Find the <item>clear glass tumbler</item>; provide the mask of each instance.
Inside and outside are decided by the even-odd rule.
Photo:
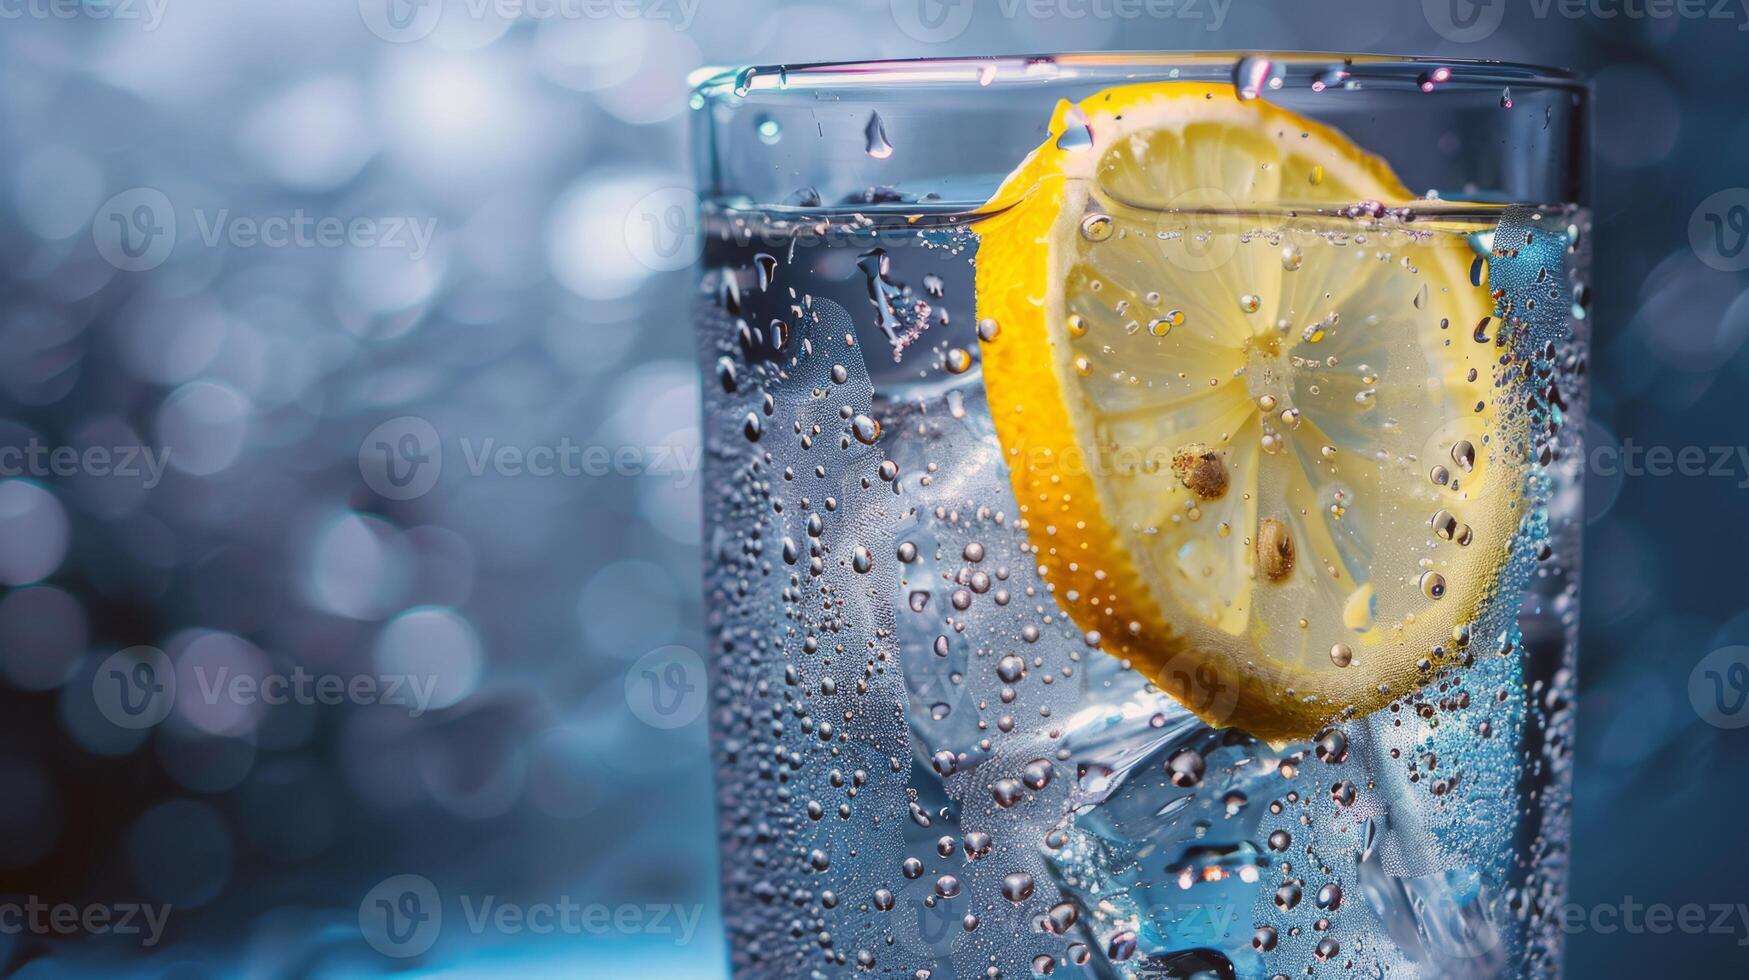
[[[704,79],[693,100],[706,242],[697,331],[706,380],[707,576],[724,903],[734,974],[743,977],[999,977],[1542,976],[1558,971],[1568,826],[1587,320],[1583,86],[1563,72],[1523,66],[1323,55],[1079,55],[739,69]]]

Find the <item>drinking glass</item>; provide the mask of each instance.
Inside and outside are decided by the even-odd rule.
[[[943,60],[751,68],[710,74],[692,99],[705,244],[696,333],[705,377],[706,573],[723,899],[732,968],[737,977],[1016,977],[1525,976],[1557,973],[1569,825],[1590,219],[1583,207],[1585,88],[1566,72],[1528,66],[1352,56],[1151,54]]]

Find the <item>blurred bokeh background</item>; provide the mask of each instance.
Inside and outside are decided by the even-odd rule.
[[[698,450],[685,226],[674,248],[654,247],[638,220],[687,199],[687,75],[704,65],[1068,50],[1335,50],[1503,59],[1572,67],[1594,79],[1595,349],[1592,372],[1596,446],[1704,452],[1706,472],[1602,464],[1590,475],[1573,900],[1583,907],[1744,902],[1742,718],[1691,683],[1709,652],[1749,642],[1742,555],[1749,554],[1749,416],[1733,400],[1749,389],[1749,112],[1749,4],[1542,4],[1460,0],[1048,0],[303,0],[0,0],[0,907],[0,975],[328,977],[715,977],[723,974],[700,652]],[[1749,959],[1749,911],[1721,929],[1587,929],[1569,938],[1572,975],[1739,974]],[[443,922],[395,921],[396,902],[422,888],[442,896]],[[1749,693],[1749,660],[1728,651],[1708,662]]]

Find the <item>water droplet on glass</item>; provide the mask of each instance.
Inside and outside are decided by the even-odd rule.
[[[1240,59],[1234,67],[1233,82],[1238,98],[1244,101],[1254,100],[1264,92],[1279,90],[1282,86],[1285,75],[1285,66],[1264,58],[1248,56]]]
[[[1328,729],[1318,735],[1314,747],[1315,755],[1322,761],[1329,764],[1339,764],[1346,761],[1348,754],[1348,744],[1345,734],[1337,729]]]
[[[1032,896],[1034,889],[1034,879],[1030,874],[1023,872],[1014,872],[1004,876],[1001,885],[1001,892],[1006,899],[1017,904],[1023,902]]]
[[[1000,326],[996,320],[989,318],[984,318],[977,323],[977,335],[982,342],[990,342],[996,339],[1000,332]]]
[[[1274,893],[1273,900],[1276,907],[1284,911],[1291,910],[1297,906],[1302,896],[1302,890],[1297,883],[1290,881],[1280,886]]]
[[[1202,754],[1192,749],[1181,749],[1167,761],[1166,770],[1173,785],[1183,788],[1191,787],[1200,783],[1205,773],[1206,764]]]
[[[886,134],[883,121],[878,112],[872,111],[865,127],[866,151],[869,156],[876,159],[886,159],[892,156],[894,149]]]
[[[1093,134],[1085,113],[1078,107],[1072,107],[1065,116],[1065,128],[1056,141],[1056,146],[1061,150],[1072,152],[1083,152],[1093,147]]]
[[[878,421],[866,415],[856,414],[852,420],[852,433],[857,440],[866,445],[873,445],[880,437],[882,429]]]

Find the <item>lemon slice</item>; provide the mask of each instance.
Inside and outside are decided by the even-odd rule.
[[[979,220],[976,286],[987,395],[1029,542],[1058,603],[1077,623],[1204,718],[1275,741],[1308,735],[1333,718],[1374,710],[1462,659],[1470,625],[1498,587],[1519,521],[1526,462],[1496,375],[1503,358],[1487,322],[1495,304],[1463,235],[1417,232],[1415,222],[1356,221],[1415,200],[1386,165],[1329,128],[1224,86],[1171,82],[1117,87],[1056,110],[1047,139],[1002,186]]]

